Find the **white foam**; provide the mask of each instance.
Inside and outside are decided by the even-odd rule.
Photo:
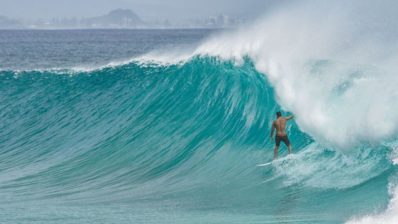
[[[327,189],[344,189],[359,185],[366,181],[379,175],[389,168],[389,164],[383,164],[383,157],[372,152],[371,148],[359,150],[355,153],[351,154],[344,154],[338,151],[328,151],[322,146],[314,142],[288,159],[278,163],[273,163],[275,171],[275,176],[283,177],[283,183],[287,186],[299,184],[312,188]]]

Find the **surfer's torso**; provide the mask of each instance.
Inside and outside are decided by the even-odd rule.
[[[275,126],[277,136],[285,136],[287,135],[285,129],[286,129],[286,125],[287,119],[284,117],[279,117],[278,119],[273,122],[274,128]]]

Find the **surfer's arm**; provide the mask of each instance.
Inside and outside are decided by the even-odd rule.
[[[287,116],[286,119],[287,120],[293,119],[294,117],[294,115],[289,115],[291,116]]]
[[[271,129],[271,133],[270,137],[272,140],[274,132],[275,128],[275,124],[273,121]]]

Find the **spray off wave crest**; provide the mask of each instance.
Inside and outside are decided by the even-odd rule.
[[[256,69],[265,74],[275,89],[279,103],[287,110],[291,111],[296,115],[298,124],[301,128],[319,141],[334,146],[346,148],[366,142],[378,142],[392,138],[398,133],[398,91],[396,87],[398,80],[396,73],[397,44],[393,37],[397,32],[397,27],[378,27],[382,19],[389,16],[382,13],[374,16],[370,22],[366,17],[368,11],[358,12],[364,8],[355,9],[358,5],[353,3],[347,4],[337,3],[332,7],[328,4],[317,3],[310,1],[275,12],[261,20],[250,28],[244,29],[236,33],[216,37],[199,47],[196,53],[218,56],[222,58],[240,60],[248,55],[254,61]],[[379,33],[376,35],[364,35],[363,30],[371,30]],[[332,19],[323,15],[333,15]],[[372,3],[367,2],[370,8]]]

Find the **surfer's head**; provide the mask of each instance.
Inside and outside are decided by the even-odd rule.
[[[277,119],[278,118],[282,116],[280,111],[276,112]]]

